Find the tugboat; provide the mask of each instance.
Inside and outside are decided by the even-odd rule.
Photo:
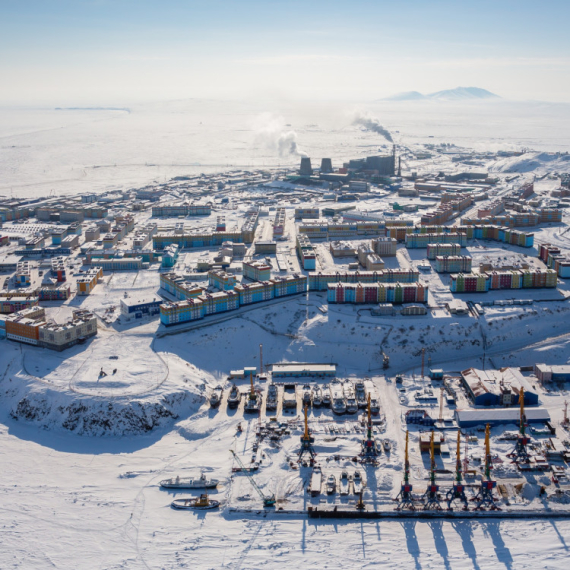
[[[327,478],[326,485],[326,493],[330,495],[335,493],[336,489],[336,480],[335,476],[332,474]]]
[[[234,409],[238,407],[241,400],[241,394],[237,386],[233,384],[230,390],[228,397],[228,406],[230,409]]]
[[[302,389],[303,406],[304,405],[310,406],[311,405],[312,395],[312,389],[310,385],[309,384],[305,384]]]
[[[260,408],[259,400],[260,400],[258,393],[253,394],[249,394],[245,405],[244,412],[249,413],[258,413]]]
[[[358,412],[358,406],[356,398],[355,393],[354,387],[351,381],[348,380],[344,383],[343,388],[346,404],[346,412],[352,414]]]
[[[363,485],[362,484],[362,477],[360,471],[356,470],[353,477],[353,482],[354,494],[359,494],[362,490]]]
[[[316,387],[313,393],[313,406],[316,407],[320,407],[323,403],[323,396],[320,387]]]
[[[350,483],[348,473],[347,471],[342,471],[340,478],[340,494],[343,495],[348,495],[349,493],[349,487]]]
[[[272,383],[268,385],[267,393],[266,410],[276,410],[277,408],[278,390],[275,384]]]
[[[250,373],[250,382],[251,386],[249,394],[248,394],[244,410],[244,412],[249,413],[258,413],[260,409],[260,401],[261,399],[259,394],[255,391],[253,381],[253,375],[254,374]]]
[[[218,508],[220,504],[220,502],[216,500],[210,499],[207,494],[201,494],[199,498],[194,498],[178,499],[174,500],[171,504],[172,508],[184,510],[190,509],[193,510],[208,510]]]
[[[383,446],[386,453],[389,453],[391,449],[391,444],[389,440],[388,439],[384,439],[383,442]]]
[[[330,408],[331,404],[331,400],[330,387],[327,383],[327,385],[325,385],[322,391],[323,405]]]
[[[210,404],[212,408],[215,408],[219,406],[223,395],[223,389],[221,385],[217,385],[213,390],[213,391],[210,397]]]
[[[202,472],[199,478],[181,478],[178,476],[175,478],[164,480],[159,483],[162,488],[173,489],[202,489],[215,488],[220,481],[216,479],[208,479]]]
[[[355,388],[356,400],[359,408],[365,408],[367,405],[366,391],[365,390],[364,382],[360,381],[357,381],[354,386]]]

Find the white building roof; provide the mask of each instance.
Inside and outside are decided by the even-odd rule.
[[[491,409],[478,409],[456,410],[455,414],[459,423],[466,422],[478,422],[482,424],[488,422],[495,422],[500,421],[518,424],[520,420],[520,410],[517,408],[493,408]],[[550,420],[550,415],[547,409],[543,408],[526,407],[525,410],[526,418],[530,421],[543,421],[545,422]]]
[[[159,302],[162,303],[162,299],[158,296],[145,296],[143,297],[130,297],[125,299],[121,299],[121,304],[127,307],[132,307],[141,305],[146,304]]]
[[[273,364],[272,369],[273,373],[278,372],[282,373],[307,372],[329,372],[336,373],[336,365],[332,364],[322,364],[300,363],[284,363],[282,364]]]

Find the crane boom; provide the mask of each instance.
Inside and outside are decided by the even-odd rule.
[[[268,507],[270,506],[274,506],[276,502],[275,495],[266,496],[261,490],[253,478],[246,469],[241,460],[233,450],[230,451],[246,475],[254,488],[260,496],[263,502],[264,506]]]

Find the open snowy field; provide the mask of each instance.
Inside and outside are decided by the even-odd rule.
[[[154,181],[163,182],[174,176],[239,168],[256,168],[298,165],[300,153],[311,155],[317,167],[322,157],[331,157],[335,166],[347,160],[388,150],[390,144],[378,134],[353,125],[355,118],[362,116],[376,117],[392,134],[395,142],[412,148],[427,143],[451,143],[481,151],[532,149],[539,151],[566,151],[570,145],[570,105],[533,102],[481,101],[462,103],[440,102],[373,102],[365,105],[349,103],[239,102],[207,100],[187,100],[133,106],[128,109],[100,109],[0,108],[0,195],[30,196],[47,195],[54,191],[56,195],[137,187]],[[541,165],[539,160],[535,165],[521,164],[517,170],[529,171]],[[496,167],[506,172],[514,166],[507,160]]]

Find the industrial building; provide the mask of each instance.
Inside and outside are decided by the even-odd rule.
[[[475,409],[455,410],[455,416],[456,422],[460,428],[472,428],[478,426],[484,426],[488,424],[492,427],[499,425],[504,425],[508,424],[519,425],[520,421],[520,410],[516,408],[490,409]],[[544,424],[550,421],[550,413],[544,408],[529,408],[525,410],[525,418],[527,423],[532,424]]]
[[[476,406],[492,407],[497,406],[519,406],[519,395],[522,388],[524,388],[524,406],[538,406],[538,395],[531,384],[521,373],[519,369],[513,368],[503,368],[499,370],[481,370],[470,368],[461,372],[462,384],[467,394]]]
[[[284,378],[323,378],[321,377],[331,378],[336,376],[336,364],[302,363],[279,363],[271,365],[272,376],[273,380],[276,380]]]
[[[133,316],[136,318],[140,318],[144,315],[154,315],[160,313],[160,305],[164,302],[159,296],[150,296],[152,297],[136,298],[132,298],[128,297],[120,300],[120,307],[122,315],[129,318]]]
[[[535,364],[534,367],[534,372],[538,379],[542,384],[551,382],[562,383],[570,381],[570,366],[566,365],[557,365]]]
[[[303,157],[302,156],[300,165],[299,174],[302,176],[312,176],[313,172],[313,170],[311,164],[311,159],[308,157]]]

